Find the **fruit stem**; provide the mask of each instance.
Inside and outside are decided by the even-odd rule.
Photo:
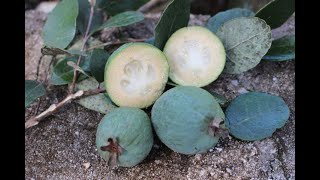
[[[102,151],[107,151],[109,152],[108,163],[109,166],[115,166],[117,164],[118,158],[122,153],[123,152],[123,148],[118,144],[116,138],[108,138],[107,143],[108,141],[108,145],[106,146],[101,146],[100,149]]]
[[[220,118],[214,118],[210,124],[209,125],[209,130],[208,130],[210,135],[215,136],[221,137],[224,138],[228,137],[228,133],[229,134],[227,129],[226,128],[222,126],[224,121],[224,119]]]

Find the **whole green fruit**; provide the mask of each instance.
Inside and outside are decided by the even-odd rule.
[[[184,154],[190,154],[203,153],[217,144],[220,136],[226,131],[220,126],[225,117],[223,112],[217,101],[216,101],[212,95],[203,89],[197,87],[187,86],[178,86],[167,91],[156,101],[152,109],[151,116],[152,114],[152,123],[156,133],[164,144],[174,151]]]
[[[96,136],[96,145],[99,153],[102,158],[108,161],[108,165],[116,165],[126,167],[130,167],[134,166],[142,161],[149,153],[153,145],[153,137],[151,123],[149,118],[147,114],[143,111],[137,108],[127,107],[121,107],[113,110],[102,119],[98,126]]]

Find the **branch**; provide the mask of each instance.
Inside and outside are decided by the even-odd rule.
[[[36,116],[31,117],[30,119],[26,121],[25,125],[25,129],[29,128],[36,125],[42,120],[46,117],[53,114],[54,113],[63,106],[73,100],[83,97],[94,95],[105,92],[105,89],[103,89],[97,88],[99,89],[90,90],[86,91],[80,90],[75,93],[76,94],[70,94],[64,99],[60,102],[56,104],[52,104],[49,108],[40,114]]]
[[[139,8],[138,11],[143,12],[141,13],[145,13],[151,10],[157,6],[158,6],[162,3],[164,3],[168,1],[166,0],[152,0],[150,1],[144,5]]]
[[[125,41],[120,41],[120,40],[113,42],[109,42],[101,44],[94,46],[91,47],[86,50],[89,51],[90,51],[90,50],[102,47],[113,45],[117,45],[126,43],[135,42],[143,42],[148,39],[135,39],[129,38]]]
[[[84,52],[85,46],[90,36],[89,37],[89,33],[93,17],[94,11],[94,5],[90,3],[91,5],[90,9],[90,13],[88,23],[85,34],[81,50],[81,52]],[[74,74],[71,86],[70,91],[69,91],[71,95],[74,92],[75,88],[75,86],[77,78],[77,71],[78,70],[74,69]],[[79,66],[81,61],[81,57],[83,56],[79,56],[79,57],[77,61],[77,65]]]

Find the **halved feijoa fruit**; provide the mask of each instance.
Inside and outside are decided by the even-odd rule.
[[[142,108],[152,105],[159,96],[163,93],[168,77],[169,67],[165,56],[158,48],[146,43],[129,43],[118,48],[109,58],[105,70],[105,79],[104,77],[107,92],[112,101],[119,106],[124,106]]]
[[[202,87],[207,85],[216,80],[223,70],[225,65],[226,59],[226,53],[223,45],[219,38],[206,28],[198,26],[191,26],[182,28],[177,31],[170,37],[165,46],[163,51],[167,58],[169,65],[170,69],[169,76],[172,81],[180,85]]]

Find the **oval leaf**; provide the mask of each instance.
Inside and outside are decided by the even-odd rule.
[[[260,140],[269,137],[273,134],[275,130],[280,128],[284,126],[289,117],[289,109],[285,102],[280,97],[260,92],[249,92],[251,93],[242,94],[232,101],[226,110],[226,125],[232,135],[239,139],[244,140],[251,141]]]
[[[109,55],[105,50],[101,49],[94,49],[90,57],[90,71],[91,73],[95,78],[98,82],[103,82],[104,80],[104,75],[105,65],[109,57]]]
[[[100,8],[105,9],[108,15],[113,15],[126,11],[132,10],[136,10],[141,6],[149,1],[150,0],[97,0],[97,3]]]
[[[128,11],[116,15],[112,17],[105,23],[98,28],[92,31],[95,32],[104,28],[108,28],[117,27],[127,26],[138,22],[143,20],[144,19],[144,15],[140,12],[132,11]]]
[[[89,22],[90,10],[91,7],[88,0],[78,0],[79,4],[79,14],[77,18],[77,28],[81,33],[84,37],[87,28],[88,20]],[[103,13],[95,5],[94,9],[94,13],[93,15],[90,30],[91,28],[90,32],[93,32],[91,31],[98,28],[102,25],[103,21]]]
[[[71,83],[73,79],[74,68],[73,68],[68,65],[68,61],[74,62],[75,63],[77,62],[77,58],[73,57],[68,57],[60,61],[54,66],[53,71],[51,77],[50,83],[54,85],[63,85],[67,83]],[[81,64],[81,68],[84,69],[86,69],[86,64],[85,60],[82,60]],[[78,81],[80,81],[86,78],[86,76],[82,74],[81,74],[78,79]]]
[[[175,31],[188,25],[190,13],[190,0],[173,0],[173,1],[169,3],[162,15],[160,20],[156,26],[155,31],[155,40],[154,42],[155,46],[162,50],[166,42],[169,38]]]
[[[42,83],[37,82],[32,80],[25,80],[25,107],[28,107],[33,101],[42,96],[45,95],[46,90],[45,89]]]
[[[256,17],[258,17],[265,20],[268,25],[273,29],[278,27],[282,25],[283,23],[287,21],[290,16],[295,12],[295,0],[274,0],[272,1],[262,8],[256,13]]]
[[[272,42],[271,31],[270,27],[265,23],[265,21],[256,17],[239,17],[226,22],[219,28],[216,34],[222,42],[226,50],[227,56],[226,66],[225,67],[224,72],[232,74],[239,74],[253,68],[261,61],[262,57],[266,54],[270,47]]]
[[[117,107],[117,106],[113,104],[109,97],[104,93],[101,93],[96,95],[90,96],[77,100],[77,104],[78,103],[88,109],[92,110],[105,114],[109,111]],[[91,77],[76,84],[76,88],[79,90],[85,90],[83,91],[95,89],[99,86],[99,84],[95,79]],[[104,87],[104,85],[102,83],[100,86]]]
[[[239,17],[252,17],[256,14],[255,13],[248,9],[236,8],[234,8],[229,10],[217,13],[217,14],[209,19],[207,24],[207,28],[211,30],[212,32],[216,33],[219,27],[229,20]]]
[[[76,0],[63,0],[56,6],[48,16],[48,18],[44,26],[43,31],[43,35],[44,43],[46,46],[59,48],[63,49],[69,45],[69,44],[73,39],[75,35],[76,29],[76,21],[78,14],[78,1]]]
[[[295,58],[295,36],[293,35],[291,36],[286,36],[279,39],[273,41],[272,44],[272,45],[267,54],[263,58],[264,60],[277,61],[281,61],[290,60]]]
[[[64,80],[53,71],[51,74],[51,76],[49,82],[51,85],[57,85],[55,86],[61,85],[65,85],[69,83],[70,82],[68,82]]]

